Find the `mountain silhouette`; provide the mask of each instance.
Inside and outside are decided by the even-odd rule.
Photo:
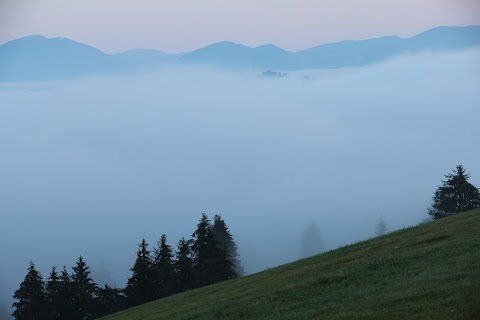
[[[416,53],[424,51],[447,51],[460,50],[480,46],[480,26],[469,26],[467,27],[440,27],[429,30],[410,38],[405,39],[395,36],[390,36],[359,41],[348,40],[330,44],[325,44],[297,52],[289,52],[270,44],[259,46],[254,48],[226,41],[217,43],[184,54],[167,54],[159,50],[136,49],[116,54],[110,55],[90,46],[65,38],[48,38],[38,35],[25,37],[8,42],[0,46],[0,82],[53,80],[70,79],[93,74],[115,74],[133,72],[155,71],[166,65],[178,64],[184,66],[198,65],[237,70],[245,69],[262,71],[267,70],[289,71],[309,69],[327,69],[359,67],[381,62],[389,58],[406,53]]]
[[[68,79],[89,74],[102,73],[115,70],[118,66],[114,60],[108,55],[95,48],[89,46],[66,38],[53,38],[49,39],[39,35],[29,36],[8,42],[0,46],[0,81],[28,81],[62,79]]]

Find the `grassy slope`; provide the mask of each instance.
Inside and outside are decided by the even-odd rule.
[[[239,279],[222,283],[180,294],[139,306],[105,318],[113,320],[158,319],[390,319],[480,319],[480,209],[467,213],[395,232],[384,236],[345,247],[307,259],[302,260]]]

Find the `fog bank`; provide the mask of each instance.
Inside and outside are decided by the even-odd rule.
[[[222,215],[234,236],[247,274],[257,272],[299,258],[302,234],[309,222],[315,223],[326,250],[371,237],[380,214],[392,230],[415,224],[424,218],[435,189],[451,168],[460,163],[472,174],[471,183],[480,187],[480,157],[478,121],[480,117],[480,50],[473,50],[455,54],[406,56],[367,68],[331,71],[302,71],[281,79],[267,79],[254,74],[224,73],[206,69],[173,69],[162,73],[129,78],[91,78],[66,82],[0,84],[0,247],[2,259],[0,266],[0,298],[8,303],[25,275],[30,258],[46,278],[52,265],[71,267],[78,256],[83,254],[92,269],[101,269],[105,281],[124,286],[134,260],[137,246],[143,236],[153,246],[163,232],[173,247],[181,236],[190,237],[202,213]]]

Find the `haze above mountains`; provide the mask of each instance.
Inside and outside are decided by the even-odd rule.
[[[219,42],[191,52],[180,54],[168,54],[157,50],[135,49],[120,53],[109,55],[95,48],[66,38],[48,38],[38,35],[28,36],[8,42],[0,46],[0,82],[9,82],[55,80],[62,80],[97,74],[123,74],[156,71],[164,67],[173,65],[188,66],[200,65],[232,70],[258,70],[293,71],[309,69],[329,69],[359,67],[381,62],[389,58],[407,53],[416,53],[424,51],[455,51],[480,46],[480,26],[469,26],[467,27],[440,27],[429,30],[410,38],[405,39],[393,36],[357,41],[348,40],[335,43],[322,45],[296,52],[289,52],[270,44],[253,48],[230,42]]]

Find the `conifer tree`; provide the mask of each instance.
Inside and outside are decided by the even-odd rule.
[[[433,198],[433,204],[428,210],[428,214],[437,219],[456,214],[480,207],[480,193],[478,189],[467,181],[470,177],[470,175],[465,173],[465,170],[462,165],[458,165],[455,170],[445,176],[446,181],[442,181],[442,185],[437,188]]]
[[[175,270],[176,288],[175,292],[182,292],[194,288],[193,277],[193,267],[190,248],[190,242],[186,240],[182,237],[178,243],[176,255],[176,259],[174,263]]]
[[[28,272],[18,290],[16,290],[13,297],[18,300],[12,304],[15,309],[12,315],[16,320],[45,320],[49,319],[47,300],[45,293],[45,286],[41,275],[35,268],[34,263],[30,261]]]
[[[244,276],[244,269],[239,259],[238,248],[228,227],[225,222],[220,215],[214,215],[214,224],[212,229],[216,239],[220,244],[226,252],[229,261],[233,264],[233,268],[237,276]]]
[[[166,242],[167,239],[164,233],[158,243],[158,248],[154,249],[155,256],[154,263],[156,275],[157,285],[157,298],[165,297],[173,293],[174,281],[174,274],[173,255],[171,247]]]
[[[74,313],[74,319],[82,320],[87,319],[93,318],[92,309],[93,311],[93,303],[95,295],[96,289],[96,285],[90,276],[90,269],[81,255],[77,260],[76,264],[73,268],[72,281],[73,305]]]
[[[379,220],[375,228],[375,234],[376,236],[380,236],[386,233],[387,229],[387,225],[383,218],[383,216],[380,216]]]
[[[61,318],[59,311],[61,300],[60,292],[61,286],[61,282],[60,277],[57,271],[55,266],[53,266],[50,273],[46,283],[46,296],[48,305],[49,313],[49,318],[53,320],[60,320]]]
[[[192,235],[194,238],[192,246],[193,264],[194,273],[196,286],[205,286],[217,282],[234,278],[236,275],[233,269],[233,265],[228,258],[228,255],[226,251],[215,238],[210,221],[205,213],[203,213],[196,230]]]
[[[300,251],[300,257],[304,258],[319,254],[324,251],[324,246],[322,238],[318,229],[315,223],[311,222],[304,231],[302,235]]]
[[[64,265],[60,275],[60,281],[58,290],[59,290],[58,294],[58,298],[56,302],[57,310],[56,310],[59,316],[59,319],[74,319],[73,290],[73,286],[71,277]]]
[[[148,245],[144,238],[142,241],[137,252],[137,257],[134,265],[131,270],[133,275],[128,280],[126,291],[129,306],[134,306],[154,300],[156,296],[156,289],[155,272],[153,266],[153,262],[148,249]]]

